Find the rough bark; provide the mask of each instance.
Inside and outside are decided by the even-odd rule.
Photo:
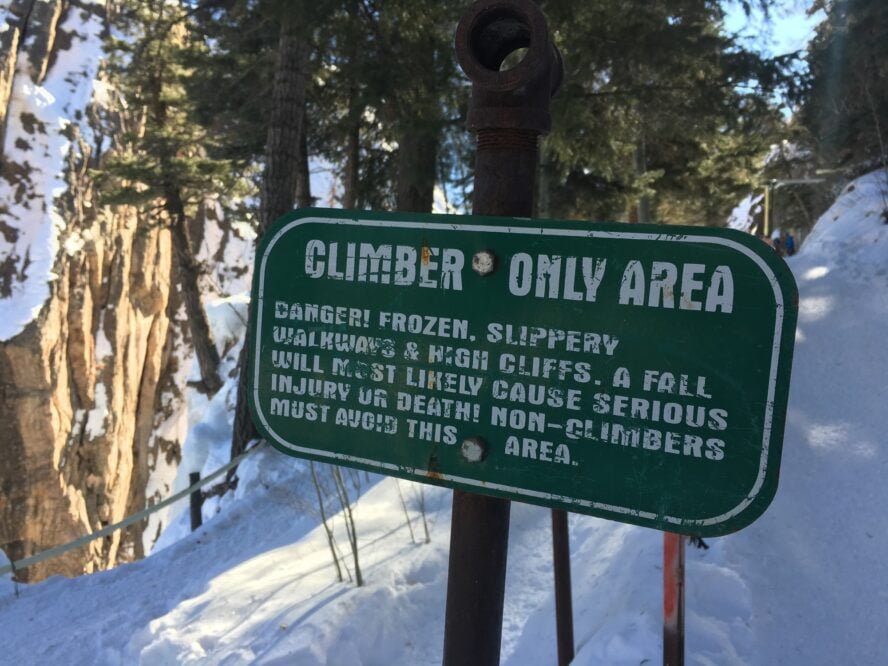
[[[308,44],[301,38],[294,19],[289,17],[282,21],[279,39],[277,59],[270,111],[260,214],[260,234],[264,232],[270,223],[293,208],[299,167],[299,157],[305,105],[305,90],[308,55]],[[259,437],[249,413],[247,393],[249,334],[249,324],[238,362],[240,370],[231,451],[232,458],[243,452],[248,442]]]
[[[311,207],[314,203],[314,197],[312,196],[310,176],[309,158],[307,142],[307,131],[304,126],[305,120],[303,110],[303,130],[300,134],[299,144],[300,148],[297,166],[296,201],[296,205],[301,208]]]
[[[346,156],[343,181],[343,207],[347,209],[354,209],[357,204],[357,195],[360,165],[360,122],[358,118],[349,129],[346,139]]]
[[[418,122],[405,125],[399,135],[399,145],[397,161],[398,169],[397,207],[399,211],[419,212],[430,212],[433,204],[436,173],[437,153],[440,129],[437,124],[429,122]]]
[[[283,19],[279,38],[278,55],[274,79],[265,156],[266,162],[263,178],[260,223],[262,232],[276,219],[291,210],[294,203],[305,102],[305,81],[308,53],[307,43],[300,36],[294,18]]]

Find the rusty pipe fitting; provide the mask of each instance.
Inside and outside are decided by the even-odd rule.
[[[459,64],[472,82],[472,98],[468,116],[468,129],[476,133],[489,129],[511,129],[538,135],[548,133],[551,127],[550,101],[560,85],[563,77],[563,65],[560,53],[550,38],[545,16],[532,0],[478,0],[463,15],[457,27],[455,45]],[[526,47],[527,51],[521,62],[511,69],[499,71],[507,55]]]

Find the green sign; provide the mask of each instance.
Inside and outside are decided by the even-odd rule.
[[[797,291],[790,271],[771,249],[749,235],[724,229],[319,210],[307,210],[280,218],[267,232],[257,252],[252,305],[250,400],[255,423],[267,441],[286,454],[683,533],[717,535],[741,529],[762,514],[776,493],[797,310]]]

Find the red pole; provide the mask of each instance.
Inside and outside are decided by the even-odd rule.
[[[664,532],[664,555],[663,560],[664,605],[663,666],[684,666],[684,604],[685,582],[685,536]]]

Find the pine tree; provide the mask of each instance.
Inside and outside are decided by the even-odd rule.
[[[582,6],[546,3],[568,69],[563,90],[554,102],[555,132],[546,142],[549,173],[551,207],[556,215],[636,220],[648,210],[652,220],[702,224],[724,220],[734,198],[748,182],[753,160],[766,144],[779,117],[768,98],[775,88],[788,82],[786,57],[768,61],[741,48],[722,28],[723,11],[719,3],[703,0],[684,0],[671,3],[611,0]]]
[[[825,10],[826,18],[818,27],[809,49],[808,62],[810,72],[809,85],[802,95],[801,123],[812,133],[821,161],[831,166],[844,165],[863,162],[888,168],[888,5],[882,0],[817,0],[810,11]]]
[[[336,166],[344,187],[341,202],[348,207],[394,208],[427,212],[431,209],[435,183],[441,179],[442,143],[459,104],[453,92],[460,90],[452,49],[452,32],[464,3],[453,0],[432,4],[420,4],[406,0],[345,0],[318,29],[321,61],[310,114],[317,152]]]
[[[148,223],[167,225],[173,235],[175,278],[179,285],[204,389],[211,396],[222,386],[219,370],[220,359],[202,302],[199,278],[202,268],[196,260],[189,229],[190,220],[207,194],[223,190],[230,171],[227,161],[209,158],[206,153],[211,139],[192,118],[192,103],[186,94],[185,81],[192,74],[186,65],[189,52],[199,46],[190,39],[186,12],[177,5],[160,0],[123,3],[116,17],[117,27],[123,37],[111,40],[112,65],[122,95],[133,111],[124,142],[108,161],[101,176],[105,203],[135,205],[147,212]]]

